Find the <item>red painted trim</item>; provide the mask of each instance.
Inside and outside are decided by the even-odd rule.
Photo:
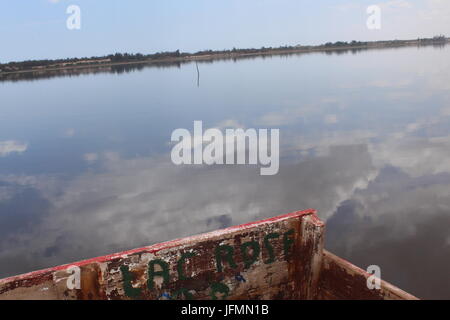
[[[282,221],[293,218],[309,215],[319,224],[323,224],[316,215],[317,211],[313,209],[308,209],[278,216],[271,218],[244,224],[202,234],[173,240],[144,247],[121,252],[85,260],[41,270],[28,273],[3,279],[0,279],[0,285],[11,282],[22,280],[35,278],[47,274],[66,269],[71,266],[81,266],[95,262],[99,263],[109,261],[122,256],[143,252],[150,253],[155,253],[164,249],[168,249],[185,244],[201,240],[204,240],[214,236],[218,236],[238,230],[244,230],[263,225]]]

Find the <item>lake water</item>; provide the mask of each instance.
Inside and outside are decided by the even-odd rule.
[[[326,249],[363,268],[373,265],[381,266],[382,278],[422,298],[450,298],[450,50],[449,46],[442,48],[429,47],[375,50],[340,54],[310,54],[199,63],[200,82],[198,87],[195,63],[165,68],[145,68],[128,72],[87,74],[30,81],[0,81],[0,277],[8,276],[225,227],[302,209],[315,208],[327,224]],[[172,130],[179,128],[193,129],[193,120],[202,120],[205,127],[280,128],[280,172],[274,176],[260,176],[256,166],[175,166],[170,159]]]

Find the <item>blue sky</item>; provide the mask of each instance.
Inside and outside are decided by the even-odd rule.
[[[2,43],[0,54],[0,62],[30,59],[89,56],[102,55],[117,52],[139,52],[146,53],[178,49],[189,52],[205,49],[243,48],[292,44],[318,44],[330,41],[398,39],[428,37],[440,33],[450,36],[450,0],[444,0],[275,0],[49,0],[0,0],[0,36]],[[368,30],[366,26],[367,15],[366,8],[373,4],[379,4],[382,10],[382,30]],[[81,8],[82,30],[67,30],[66,25],[66,9],[73,3]]]

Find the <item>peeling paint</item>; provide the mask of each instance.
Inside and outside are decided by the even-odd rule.
[[[355,289],[366,283],[366,278],[353,269],[351,277],[334,258],[323,250],[324,224],[317,218],[315,210],[305,210],[269,219],[186,238],[79,262],[0,280],[0,299],[64,299],[68,300],[117,299],[189,299],[317,299],[349,298],[369,297],[366,292],[343,292],[338,288],[332,287],[347,281],[344,285],[354,285],[350,282],[355,280]],[[79,267],[82,287],[69,289],[66,284],[70,274],[67,269],[74,266]],[[396,288],[385,284],[381,298],[409,298],[413,296],[402,296]],[[346,275],[344,279],[338,280],[332,277]]]

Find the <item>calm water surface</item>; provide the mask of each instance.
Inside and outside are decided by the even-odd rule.
[[[376,50],[336,55],[315,54],[199,64],[200,87],[194,63],[168,68],[150,68],[122,74],[105,73],[39,80],[0,83],[0,278],[12,275],[172,239],[306,208],[316,208],[327,223],[326,248],[364,268],[379,264],[384,279],[422,298],[450,298],[450,47]],[[174,166],[170,159],[170,135],[175,128],[192,129],[194,120],[203,120],[205,127],[280,128],[281,162],[279,175],[260,177],[258,168],[250,166]]]

